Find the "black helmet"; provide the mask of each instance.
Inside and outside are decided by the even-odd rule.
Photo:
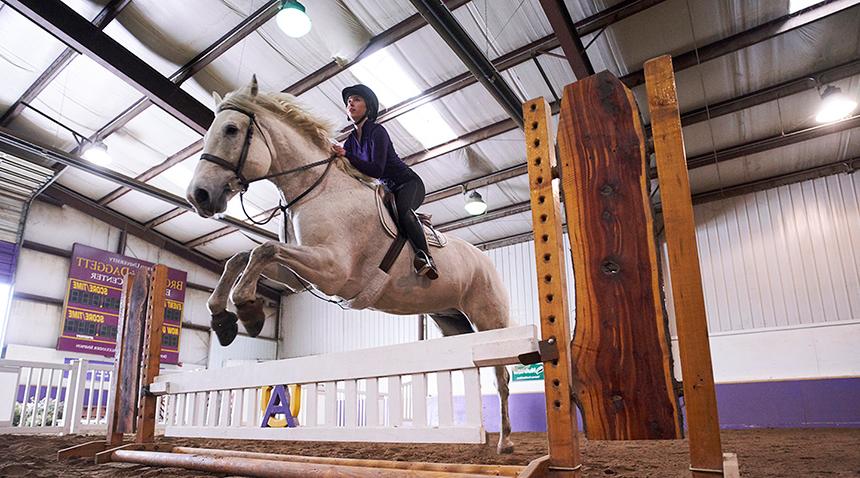
[[[367,111],[366,116],[369,120],[375,122],[377,118],[379,109],[379,102],[374,92],[368,87],[362,84],[358,84],[342,89],[342,97],[345,107],[348,103],[348,98],[351,96],[359,96],[363,98],[366,104]]]

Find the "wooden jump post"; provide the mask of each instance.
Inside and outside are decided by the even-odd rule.
[[[661,439],[682,437],[681,417],[672,373],[667,321],[664,312],[650,200],[650,174],[641,119],[631,92],[613,75],[605,71],[564,87],[558,130],[559,159],[555,155],[549,104],[541,97],[524,104],[525,127],[543,337],[547,337],[549,324],[568,324],[560,198],[564,198],[576,286],[576,329],[570,347],[570,392],[581,409],[589,439]],[[690,446],[690,471],[694,478],[739,476],[736,457],[722,452],[692,207],[671,58],[666,56],[646,62],[645,68],[666,233],[684,380],[683,384]],[[549,424],[550,462],[547,476],[581,476],[576,436],[566,426]],[[563,411],[558,399],[551,399],[550,383],[568,378],[567,371],[546,367],[548,418]],[[559,329],[553,337],[570,337]]]
[[[632,93],[613,76],[604,72],[565,86],[559,129],[559,159],[556,155],[550,109],[543,97],[523,104],[540,306],[540,340],[533,325],[350,352],[274,361],[251,365],[158,376],[166,269],[162,265],[125,281],[116,360],[117,367],[107,439],[59,451],[60,458],[94,456],[97,463],[114,461],[261,477],[481,477],[490,476],[572,478],[582,477],[576,410],[580,406],[589,439],[633,439],[680,438],[682,429],[663,304],[649,193],[649,173],[643,131]],[[478,367],[512,364],[530,360],[544,362],[549,454],[524,466],[441,464],[326,458],[165,446],[154,442],[156,395],[167,400],[166,436],[256,439],[484,443]],[[677,319],[690,442],[691,472],[695,478],[738,477],[736,461],[722,456],[691,202],[670,58],[660,57],[645,64]],[[307,404],[303,426],[291,428],[260,428],[257,401],[245,397],[262,386],[300,384]],[[562,195],[570,230],[571,255],[576,276],[576,329],[571,341],[562,226]],[[466,404],[465,423],[453,423],[452,373],[462,371]],[[403,425],[401,378],[408,375],[412,384],[414,430]],[[427,414],[427,375],[437,376],[439,426],[430,426]],[[365,426],[358,426],[359,380],[364,381]],[[345,426],[338,423],[338,403],[342,403]],[[133,442],[123,445],[123,434],[136,433]],[[337,383],[343,383],[345,400],[339,402]],[[388,398],[382,400],[382,381],[388,386]],[[317,409],[320,390],[325,408]]]

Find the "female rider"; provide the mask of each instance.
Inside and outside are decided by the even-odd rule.
[[[342,92],[342,98],[349,118],[353,123],[354,127],[343,147],[332,145],[332,152],[339,156],[345,156],[356,169],[369,176],[379,179],[395,196],[399,224],[412,245],[415,252],[413,263],[416,273],[432,280],[438,278],[438,272],[430,255],[423,229],[414,211],[423,203],[425,196],[425,187],[420,177],[400,159],[385,128],[376,123],[379,107],[378,99],[373,91],[365,85],[359,84],[345,88]]]

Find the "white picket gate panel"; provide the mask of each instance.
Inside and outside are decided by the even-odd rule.
[[[17,374],[16,386],[11,391],[11,421],[0,424],[0,434],[62,434],[106,432],[108,411],[113,402],[110,390],[113,367],[109,365],[91,363],[83,358],[68,364],[15,360],[0,360],[0,373]]]
[[[250,439],[445,443],[484,443],[485,437],[481,414],[480,367],[518,363],[519,355],[537,351],[537,330],[533,325],[376,348],[242,365],[227,368],[171,374],[157,377],[149,391],[161,396],[159,409],[164,411],[158,422],[164,424],[165,436]],[[262,427],[261,387],[278,384],[300,385],[303,393],[297,427]],[[465,393],[465,413],[458,417],[454,413],[453,380],[462,380]],[[432,379],[439,385],[435,405],[428,393],[428,385]]]

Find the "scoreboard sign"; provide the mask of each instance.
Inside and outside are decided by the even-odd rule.
[[[73,248],[66,297],[64,305],[64,324],[57,346],[58,350],[114,356],[117,328],[124,274],[133,273],[143,268],[151,268],[155,264],[75,243]],[[186,272],[169,268],[163,331],[161,358],[161,363],[178,364],[179,340],[187,277]]]

